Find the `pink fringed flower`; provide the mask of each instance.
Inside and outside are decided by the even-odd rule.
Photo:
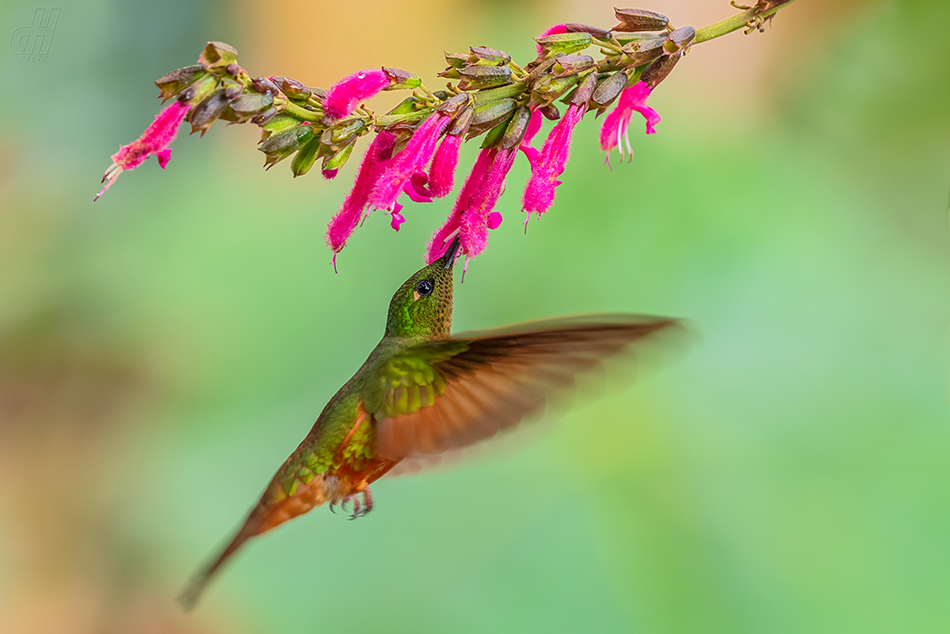
[[[363,100],[371,98],[390,85],[390,80],[382,70],[374,69],[366,69],[350,75],[339,81],[326,91],[324,103],[325,112],[332,119],[338,119],[349,115]]]
[[[439,258],[445,250],[447,242],[456,234],[460,235],[462,252],[469,257],[479,254],[484,248],[487,242],[487,231],[499,227],[502,220],[501,214],[492,211],[503,189],[505,178],[512,165],[517,154],[518,149],[489,148],[481,150],[474,166],[460,193],[452,212],[443,226],[437,230],[429,244],[426,258],[429,263]]]
[[[142,164],[151,154],[155,155],[161,168],[164,169],[170,159],[171,149],[168,147],[177,135],[178,128],[192,106],[179,101],[175,101],[159,113],[140,138],[130,144],[123,146],[111,157],[112,163],[103,176],[104,187],[96,196],[94,200],[98,200],[111,186],[124,171],[131,170]]]
[[[558,122],[547,138],[541,150],[532,161],[532,175],[525,190],[523,200],[523,210],[528,214],[525,223],[533,212],[539,215],[546,212],[553,203],[555,196],[555,187],[561,184],[559,177],[564,172],[569,156],[571,139],[574,127],[579,123],[586,111],[586,100],[579,104],[572,103],[565,114]]]
[[[628,134],[628,128],[633,112],[639,112],[646,119],[646,134],[655,134],[655,126],[661,119],[656,110],[646,104],[646,100],[649,96],[652,90],[650,86],[644,82],[640,81],[622,92],[615,108],[604,120],[600,135],[600,141],[601,149],[607,153],[608,159],[610,151],[617,146],[620,150],[622,160],[624,152],[622,141],[626,143],[627,151],[632,161],[633,153]]]
[[[361,220],[373,187],[386,167],[387,162],[390,158],[396,137],[388,131],[380,131],[367,150],[359,169],[353,188],[347,196],[339,212],[330,220],[326,237],[327,243],[334,252],[334,266],[336,255],[345,245],[347,240]],[[395,214],[393,220],[394,228],[398,229]]]
[[[370,206],[377,209],[393,210],[399,195],[405,191],[413,198],[416,194],[428,200],[427,192],[416,192],[412,182],[413,176],[420,174],[424,175],[426,166],[432,158],[439,138],[453,118],[444,112],[436,112],[427,118],[415,131],[403,150],[393,157],[391,163],[372,190],[369,201]]]
[[[457,136],[447,135],[440,144],[432,160],[428,175],[416,173],[412,178],[413,185],[416,191],[421,192],[432,198],[442,198],[449,194],[454,186],[454,175],[457,165],[460,147],[462,142],[461,135]]]

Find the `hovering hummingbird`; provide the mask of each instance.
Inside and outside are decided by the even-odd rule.
[[[453,292],[453,266],[460,241],[456,236],[441,257],[415,273],[393,294],[384,336],[360,368],[329,401],[306,437],[280,468],[232,540],[214,560],[196,576],[179,600],[189,610],[215,572],[248,540],[325,503],[353,509],[351,520],[364,515],[374,508],[369,486],[400,463],[465,447],[517,424],[525,416],[540,409],[554,393],[573,384],[574,376],[650,336],[678,325],[675,319],[624,314],[593,315],[545,320],[492,330],[450,335]]]

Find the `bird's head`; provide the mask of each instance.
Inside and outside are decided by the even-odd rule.
[[[443,256],[415,273],[398,289],[391,300],[386,329],[386,336],[414,338],[427,338],[448,336],[451,326],[453,289],[453,268],[460,241],[457,235],[449,245]]]

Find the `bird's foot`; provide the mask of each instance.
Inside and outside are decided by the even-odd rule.
[[[346,496],[340,503],[341,509],[345,512],[349,512],[347,508],[348,503],[352,505],[352,513],[349,519],[352,520],[366,515],[373,509],[373,501],[371,493],[368,486],[364,491]],[[360,495],[362,495],[362,504],[360,501]],[[335,512],[332,503],[331,510]]]

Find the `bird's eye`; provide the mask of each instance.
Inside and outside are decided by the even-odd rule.
[[[431,294],[434,288],[433,281],[425,279],[418,282],[415,287],[415,291],[421,296],[427,296]]]

